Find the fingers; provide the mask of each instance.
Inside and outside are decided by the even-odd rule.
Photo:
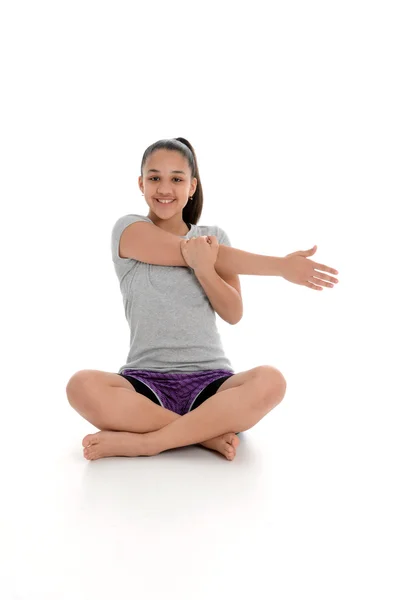
[[[317,268],[321,270],[329,273],[338,274],[338,271],[329,267],[328,266],[316,263],[314,263],[314,268]]]
[[[337,279],[326,274],[318,271],[315,271],[315,272],[318,277],[318,278],[323,279],[330,282],[334,283],[338,283],[339,282],[338,279]]]
[[[315,277],[317,276],[312,276],[311,279],[313,281],[320,286],[328,287],[333,288],[334,284],[333,283],[329,283],[330,280],[334,280],[333,279],[326,275],[323,275],[323,276],[326,281],[320,278]]]
[[[311,288],[312,289],[321,290],[324,288],[314,285],[314,284],[310,282],[306,282],[304,285],[307,287]]]

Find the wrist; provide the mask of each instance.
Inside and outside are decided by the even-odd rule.
[[[276,275],[279,276],[283,276],[285,261],[285,257],[274,257],[276,260],[275,265]]]

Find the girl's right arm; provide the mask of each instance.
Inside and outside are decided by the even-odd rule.
[[[165,231],[151,223],[140,221],[132,224],[125,228],[120,238],[119,255],[123,258],[133,258],[145,263],[164,266],[188,266],[181,252],[181,237],[175,235]],[[220,244],[218,248],[218,254],[214,269],[219,275],[226,274],[272,275],[280,276],[283,258],[255,254]]]

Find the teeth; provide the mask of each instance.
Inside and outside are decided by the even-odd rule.
[[[162,201],[164,200],[157,199],[159,202],[165,204],[173,202],[175,200]]]

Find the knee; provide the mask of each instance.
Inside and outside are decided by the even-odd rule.
[[[266,365],[263,365],[257,368],[257,379],[261,395],[270,400],[272,395],[277,403],[281,401],[285,395],[287,386],[286,379],[280,371],[274,367]]]
[[[72,398],[76,399],[77,396],[81,396],[83,391],[87,390],[91,383],[92,379],[92,374],[90,370],[82,370],[75,373],[69,380],[66,386],[66,392],[68,399],[71,403]]]

